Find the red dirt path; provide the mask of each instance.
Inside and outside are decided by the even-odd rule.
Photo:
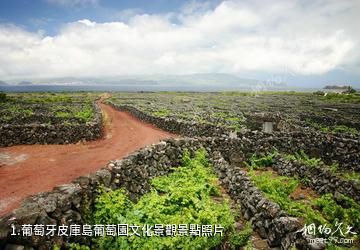
[[[118,111],[107,105],[99,103],[102,110],[105,122],[105,133],[104,138],[96,141],[67,145],[23,145],[4,148],[0,148],[0,216],[9,212],[20,205],[21,201],[28,196],[45,191],[49,191],[55,186],[70,182],[77,177],[93,172],[105,166],[110,160],[119,159],[140,148],[166,138],[175,136],[163,131],[151,125],[145,123],[133,117],[128,113]]]

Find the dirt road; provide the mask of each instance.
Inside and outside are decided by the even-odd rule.
[[[50,191],[54,186],[70,182],[75,178],[97,170],[105,166],[108,160],[119,159],[140,148],[153,143],[157,142],[162,139],[174,136],[151,125],[142,122],[125,112],[120,112],[107,105],[100,103],[105,122],[105,133],[104,138],[99,140],[80,144],[62,145],[23,145],[4,148],[0,148],[0,216],[16,208],[25,197],[44,191]]]

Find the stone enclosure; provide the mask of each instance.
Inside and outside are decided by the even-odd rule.
[[[76,122],[66,123],[58,122],[61,118],[51,117],[31,117],[37,123],[34,123],[29,119],[25,125],[23,119],[17,120],[10,124],[4,124],[0,125],[0,146],[9,146],[23,144],[64,144],[75,143],[84,140],[94,140],[100,138],[102,134],[102,119],[101,110],[95,102],[92,105],[95,112],[95,116],[92,120],[85,123],[83,122]],[[54,125],[49,122],[55,120]]]
[[[0,219],[0,247],[7,249],[50,249],[53,245],[66,246],[70,242],[77,242],[83,244],[89,243],[89,238],[79,236],[73,237],[31,237],[11,236],[11,224],[15,225],[17,229],[24,224],[55,224],[59,225],[84,224],[95,200],[100,185],[113,189],[124,187],[133,201],[148,191],[150,187],[149,181],[154,177],[168,174],[172,168],[180,165],[184,150],[195,151],[200,148],[206,149],[210,161],[222,185],[233,200],[241,205],[241,212],[246,219],[251,221],[254,229],[268,242],[269,247],[288,249],[295,247],[299,249],[324,249],[322,244],[311,245],[309,239],[304,237],[299,231],[302,225],[298,218],[291,217],[276,204],[265,198],[262,194],[251,182],[242,170],[243,162],[253,154],[270,152],[276,148],[279,152],[290,153],[304,150],[308,155],[321,158],[327,165],[335,161],[340,163],[339,167],[350,170],[360,171],[360,145],[359,140],[328,135],[321,133],[285,132],[264,133],[260,132],[237,133],[236,136],[229,137],[229,131],[222,128],[208,125],[199,125],[195,123],[182,123],[170,119],[155,117],[128,106],[116,107],[127,111],[142,120],[153,124],[165,130],[194,138],[169,139],[142,149],[121,160],[112,161],[102,169],[94,173],[76,179],[72,183],[56,187],[50,192],[38,194],[25,200],[21,207]],[[272,168],[281,175],[294,176],[305,176],[309,178],[309,186],[320,193],[341,193],[352,197],[360,203],[360,190],[358,184],[352,181],[341,180],[325,169],[319,167],[310,169],[291,161],[280,158]]]

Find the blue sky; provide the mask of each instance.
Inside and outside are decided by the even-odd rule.
[[[225,1],[215,0],[204,1],[190,0],[132,0],[33,0],[0,1],[0,80],[69,77],[108,77],[128,75],[190,74],[197,73],[225,73],[264,80],[277,79],[301,86],[308,86],[314,84],[352,84],[360,88],[360,35],[358,31],[360,1],[346,0],[341,1],[333,0],[229,0]]]
[[[166,13],[176,11],[184,5],[186,1],[182,0],[139,0],[135,1],[129,0],[112,0],[90,1],[69,1],[27,0],[4,0],[0,2],[0,23],[10,23],[18,25],[30,31],[36,31],[40,29],[45,30],[48,34],[55,35],[61,26],[66,23],[84,19],[90,19],[99,22],[119,21],[119,13],[123,10],[137,10],[143,13],[151,14]]]

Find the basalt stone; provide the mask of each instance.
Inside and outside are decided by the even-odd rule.
[[[79,184],[81,188],[87,188],[90,182],[89,178],[86,176],[83,176],[79,177],[72,182],[75,184]]]
[[[100,169],[102,170],[98,170],[96,173],[97,176],[101,178],[100,179],[102,183],[103,184],[107,187],[109,186],[111,182],[112,176],[111,172],[107,169]]]
[[[91,122],[74,124],[80,122],[75,119],[71,121],[75,123],[69,126],[61,123],[62,119],[58,120],[53,117],[47,118],[47,120],[42,121],[44,116],[33,117],[35,122],[44,122],[41,124],[31,124],[31,121],[22,118],[21,120],[26,120],[28,124],[18,124],[14,124],[0,125],[0,139],[1,137],[0,146],[9,146],[19,144],[61,144],[74,143],[85,140],[93,140],[101,137],[102,133],[102,118],[100,108],[95,104],[93,104],[95,112],[94,120]],[[49,119],[58,124],[56,126],[48,125]]]
[[[43,208],[47,213],[50,213],[56,210],[58,204],[57,203],[60,194],[55,192],[56,193],[48,192],[50,193],[46,193],[38,198],[36,200],[39,206]]]
[[[41,225],[56,225],[57,223],[58,222],[54,219],[49,217],[47,213],[42,212],[37,218],[36,223],[36,224]]]
[[[14,221],[16,221],[16,224],[22,225],[23,224],[35,224],[36,220],[43,210],[36,202],[29,200],[25,200],[20,207],[14,210],[12,214]]]

